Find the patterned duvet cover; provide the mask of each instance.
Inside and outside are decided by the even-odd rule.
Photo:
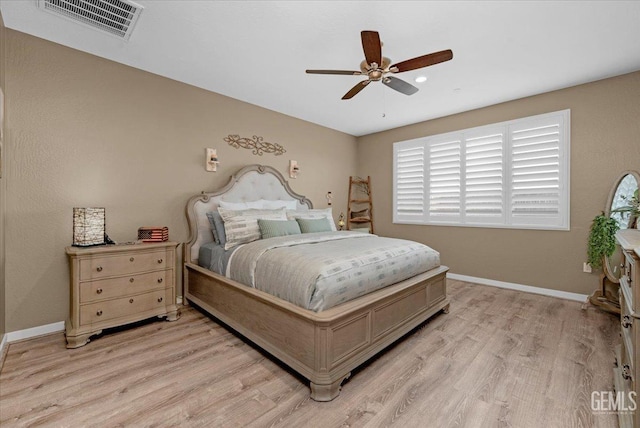
[[[341,231],[302,234],[265,239],[238,246],[231,256],[227,264],[226,276],[245,285],[258,289],[307,309],[321,311],[401,281],[440,266],[440,257],[438,252],[423,244],[411,241],[377,236],[358,232]]]

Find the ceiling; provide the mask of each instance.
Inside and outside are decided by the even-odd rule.
[[[640,1],[495,1],[162,1],[136,0],[144,9],[129,42],[38,10],[37,0],[11,1],[1,0],[0,8],[6,27],[118,62],[356,136],[368,134],[494,104],[640,70]],[[404,95],[374,81],[350,101],[340,99],[362,76],[306,75],[305,69],[357,70],[364,57],[360,39],[361,30],[379,31],[383,44],[383,54],[395,62],[446,49],[453,50],[453,60],[426,68],[395,75],[420,88],[419,92],[411,96]],[[418,75],[428,76],[425,83],[413,82]]]

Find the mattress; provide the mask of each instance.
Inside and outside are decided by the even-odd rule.
[[[258,289],[307,309],[321,311],[380,289],[440,266],[440,254],[422,243],[355,232],[341,232],[312,233],[263,239],[235,247],[227,257],[225,276],[250,287]]]
[[[235,247],[228,250],[225,250],[223,245],[217,244],[214,241],[201,246],[199,250],[198,265],[224,276],[227,268],[228,261],[232,254],[238,247]]]

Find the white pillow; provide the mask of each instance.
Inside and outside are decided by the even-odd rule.
[[[260,199],[259,201],[262,205],[258,208],[263,209],[275,209],[284,208],[290,210],[296,210],[297,206],[297,200],[270,200]]]
[[[261,199],[256,201],[250,201],[246,202],[247,207],[250,209],[270,209],[283,208],[281,207],[276,207],[272,208],[268,207],[265,207]]]
[[[261,235],[260,230],[257,219],[280,220],[287,220],[286,214],[284,208],[277,210],[259,210],[255,209],[239,210],[230,210],[220,207],[218,210],[224,222],[225,233],[227,241],[225,245],[225,251],[237,245],[254,241],[260,239]]]
[[[286,215],[289,220],[298,218],[305,219],[314,219],[327,218],[330,224],[332,232],[337,230],[333,217],[332,212],[332,208],[327,208],[325,209],[311,209],[303,211],[287,210]]]
[[[219,206],[225,209],[232,210],[259,209],[277,209],[284,208],[294,210],[297,208],[297,200],[271,200],[259,199],[261,200],[242,202],[238,202],[220,201]]]
[[[218,206],[224,209],[231,210],[240,210],[252,208],[254,207],[249,207],[247,202],[232,202],[224,201],[220,200]]]

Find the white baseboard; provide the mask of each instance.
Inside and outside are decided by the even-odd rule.
[[[4,337],[8,343],[14,342],[35,337],[58,332],[64,331],[65,327],[64,321],[59,322],[31,328],[12,332],[6,333]]]
[[[548,296],[583,302],[587,301],[588,295],[581,294],[531,286],[514,283],[500,281],[457,274],[453,273],[448,273],[446,277],[456,280],[509,289]]]

